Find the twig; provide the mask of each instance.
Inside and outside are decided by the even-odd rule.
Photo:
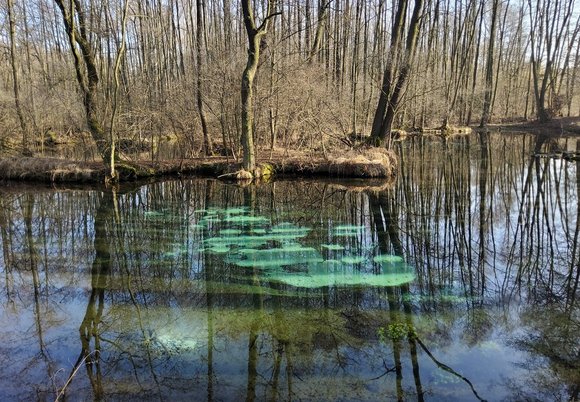
[[[438,361],[419,338],[415,336],[415,339],[417,342],[425,352],[433,361],[437,366],[439,368],[444,370],[461,379],[467,383],[470,387],[473,393],[478,400],[484,402],[488,402],[479,396],[470,380],[460,374],[445,364]]]
[[[72,381],[73,378],[76,374],[80,368],[83,362],[84,362],[93,354],[97,351],[93,351],[87,354],[83,357],[81,358],[83,351],[81,351],[81,354],[73,367],[73,369],[66,382],[63,386],[58,394],[55,399],[55,402],[58,402],[61,397],[62,396],[63,396],[65,391],[68,386]]]
[[[370,379],[367,381],[372,381],[377,380],[392,372],[396,371],[396,369],[395,367],[389,368],[386,363],[384,359],[383,360],[383,367],[384,367],[386,371],[382,374],[376,377]]]

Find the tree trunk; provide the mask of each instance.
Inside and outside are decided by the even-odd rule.
[[[491,22],[490,35],[489,39],[485,81],[485,90],[483,108],[480,124],[480,127],[486,127],[490,120],[490,110],[492,97],[493,85],[494,55],[494,48],[496,32],[498,8],[499,8],[499,0],[493,0]]]
[[[317,28],[316,26],[315,36],[310,53],[309,62],[312,63],[314,59],[318,54],[321,48],[322,43],[322,39],[327,21],[328,9],[332,0],[321,0],[319,9],[318,13]]]
[[[202,128],[203,140],[203,154],[207,156],[212,154],[212,147],[210,142],[205,113],[203,107],[203,96],[201,87],[202,65],[202,54],[201,50],[203,41],[204,25],[204,21],[202,11],[202,6],[203,0],[197,0],[196,5],[196,18],[197,22],[196,43],[196,55],[197,61],[196,84],[197,102],[197,106]]]
[[[93,51],[94,46],[89,42],[85,21],[84,12],[79,1],[75,0],[67,8],[63,0],[54,0],[60,9],[73,56],[76,75],[83,97],[83,102],[88,128],[97,147],[98,153],[106,164],[110,164],[111,159],[110,144],[103,128],[99,120],[97,97],[99,78],[98,70]],[[78,21],[78,29],[75,23]]]
[[[242,5],[243,17],[248,39],[248,56],[247,63],[242,75],[241,90],[241,142],[243,150],[243,169],[253,174],[256,169],[253,126],[254,122],[253,97],[253,84],[259,61],[261,40],[267,31],[268,26],[270,19],[280,13],[272,13],[273,5],[273,0],[268,0],[268,4],[266,16],[259,27],[256,26],[252,7],[249,0],[242,0]]]
[[[12,70],[14,99],[16,111],[19,121],[22,133],[22,155],[29,155],[28,142],[28,131],[26,122],[22,110],[19,89],[19,82],[18,71],[16,61],[15,27],[15,23],[13,11],[13,0],[7,0],[7,9],[9,24],[10,48],[10,57]]]
[[[113,99],[109,132],[110,154],[109,162],[111,180],[118,181],[118,176],[115,170],[115,144],[117,135],[115,127],[116,127],[116,118],[118,110],[118,104],[120,81],[120,73],[121,65],[126,49],[126,32],[128,8],[128,0],[125,0],[121,20],[121,41],[118,47],[113,72],[113,80],[114,84],[113,91]]]
[[[243,169],[253,173],[255,167],[255,153],[253,137],[253,124],[254,120],[253,105],[253,83],[259,59],[259,45],[260,39],[255,35],[251,38],[249,34],[248,62],[242,76],[241,94],[242,108],[241,123],[242,121],[242,132],[241,141],[243,149]]]
[[[378,145],[384,145],[387,138],[390,134],[396,112],[402,98],[406,83],[408,79],[416,51],[416,46],[421,23],[420,18],[423,11],[424,0],[416,0],[409,27],[404,52],[396,50],[402,47],[404,27],[408,0],[399,0],[398,8],[393,27],[392,34],[391,51],[395,53],[390,58],[385,69],[379,100],[372,126],[371,141]],[[390,141],[386,145],[390,148]]]

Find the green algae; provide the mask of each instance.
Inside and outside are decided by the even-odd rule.
[[[361,286],[386,287],[399,286],[411,282],[415,279],[415,274],[411,272],[403,272],[405,273],[389,274],[355,273],[337,274],[339,273],[319,274],[293,274],[289,273],[283,274],[272,274],[267,277],[271,280],[280,282],[291,286],[305,288],[315,288],[337,286]]]
[[[345,249],[345,247],[341,245],[335,244],[321,244],[320,247],[332,251],[341,251]]]
[[[373,261],[377,263],[398,263],[403,262],[403,258],[399,256],[395,255],[383,254],[385,255],[378,255],[373,258]]]
[[[341,261],[346,264],[359,264],[365,261],[365,258],[361,256],[346,256],[342,258]]]

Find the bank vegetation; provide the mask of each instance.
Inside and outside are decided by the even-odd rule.
[[[284,155],[300,153],[299,168],[318,160],[320,170],[332,172],[340,158],[344,163],[338,171],[359,171],[350,165],[362,162],[356,153],[369,146],[389,149],[409,133],[446,135],[464,127],[535,120],[543,123],[559,116],[579,116],[578,85],[580,16],[574,0],[505,0],[219,0],[6,0],[0,9],[2,56],[0,67],[0,144],[2,156],[40,158],[53,155],[68,161],[99,161],[113,180],[141,169],[144,175],[154,162],[175,160],[172,169],[179,172],[189,158],[219,157],[244,177],[263,176],[262,162],[290,166]],[[53,150],[58,145],[74,144],[75,151]],[[397,166],[392,157],[382,158],[391,171]],[[347,149],[354,158],[345,162]]]

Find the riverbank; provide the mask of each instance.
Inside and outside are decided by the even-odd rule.
[[[278,157],[258,160],[258,164],[277,175],[323,176],[341,178],[391,178],[396,175],[397,159],[393,152],[377,148],[371,148],[340,157],[328,157],[296,154],[290,157]],[[73,161],[65,159],[41,157],[21,157],[13,156],[0,158],[0,180],[27,181],[57,183],[96,183],[103,182],[108,173],[108,167],[102,162]],[[116,164],[120,181],[130,181],[154,177],[192,175],[221,178],[227,180],[235,177],[234,173],[239,169],[239,163],[221,156],[157,161],[123,161]]]
[[[523,133],[528,133],[555,137],[580,136],[580,117],[562,117],[560,118],[555,118],[545,123],[541,123],[538,121],[527,121],[511,123],[497,124],[489,125],[489,129],[494,130],[498,130],[502,132]]]
[[[395,153],[381,148],[359,148],[348,150],[334,151],[335,156],[312,153],[282,150],[275,152],[263,151],[262,155],[269,155],[258,160],[258,164],[266,168],[262,171],[272,172],[275,176],[286,176],[377,179],[392,178],[396,176],[398,162]],[[74,160],[41,156],[29,157],[12,155],[0,157],[0,180],[53,183],[103,183],[108,174],[108,167],[102,162]],[[157,161],[145,160],[131,160],[119,162],[117,166],[120,181],[124,182],[157,177],[191,175],[219,178],[225,180],[234,180],[239,169],[239,161],[221,156],[211,156],[182,159],[174,159]],[[555,118],[545,124],[534,121],[489,125],[488,130],[506,133],[523,133],[540,135],[546,138],[554,138],[580,136],[580,117]],[[470,133],[466,131],[459,134],[464,135]],[[420,135],[430,135],[429,131]]]

